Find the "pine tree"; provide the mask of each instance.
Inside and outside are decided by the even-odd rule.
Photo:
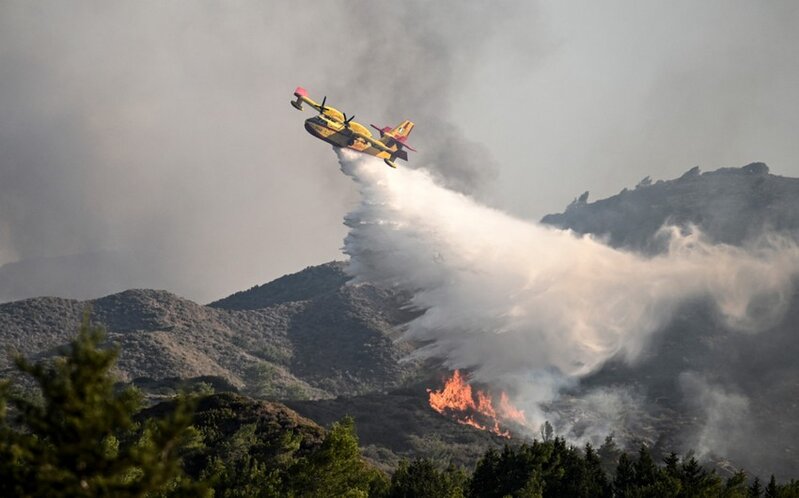
[[[747,475],[743,470],[739,470],[729,477],[725,483],[724,496],[727,497],[744,497],[748,495],[749,489],[746,484],[747,480]]]
[[[613,434],[609,434],[605,439],[603,444],[598,449],[597,454],[601,462],[602,468],[606,475],[614,477],[617,464],[622,452],[616,444],[614,438]]]
[[[224,498],[267,497],[280,495],[280,487],[282,483],[280,469],[275,465],[269,465],[252,454],[254,449],[258,447],[260,442],[256,433],[256,424],[245,424],[231,437],[218,444],[215,450],[219,453],[208,461],[203,477],[213,483],[214,497]],[[280,450],[290,451],[293,447],[294,440],[288,435],[279,440]]]
[[[132,497],[189,486],[182,476],[178,454],[191,420],[189,402],[181,401],[171,417],[161,420],[149,420],[141,425],[133,418],[142,403],[139,393],[131,388],[120,391],[114,389],[115,380],[109,373],[115,363],[117,350],[99,348],[104,338],[104,329],[90,324],[87,311],[77,336],[61,356],[52,361],[32,363],[21,357],[15,359],[18,370],[32,378],[38,388],[39,399],[5,384],[0,392],[0,491],[3,496],[109,496]],[[6,415],[6,403],[13,409],[12,421]],[[199,495],[204,491],[198,487],[193,491]]]
[[[675,452],[671,452],[664,460],[665,468],[666,473],[671,477],[675,478],[679,478],[680,473],[679,466],[680,461],[678,456]]]
[[[684,458],[680,470],[681,491],[679,496],[684,497],[718,496],[721,492],[721,481],[715,473],[708,473],[698,462],[692,455],[686,461]]]
[[[752,483],[749,487],[747,493],[748,498],[759,498],[763,495],[763,490],[762,486],[758,477],[755,477]]]
[[[392,477],[388,498],[462,498],[464,494],[463,486],[465,481],[465,475],[462,471],[451,466],[443,472],[438,470],[431,460],[425,459],[418,459],[411,462],[403,461]]]
[[[638,458],[633,467],[635,475],[635,482],[638,487],[645,487],[654,485],[658,477],[658,469],[651,456],[647,447],[643,444],[641,444],[639,449]]]
[[[469,490],[468,495],[472,497],[483,496],[488,496],[499,488],[501,476],[499,474],[500,460],[500,456],[496,449],[491,448],[486,451],[478,462],[469,482]]]
[[[778,498],[778,488],[776,484],[775,476],[772,474],[770,478],[769,482],[765,490],[765,498]]]
[[[599,497],[600,496],[611,496],[611,489],[606,475],[602,468],[601,461],[597,453],[588,442],[585,447],[585,453],[584,457],[587,486],[588,491],[587,496]]]
[[[614,496],[621,497],[631,496],[635,487],[635,473],[633,465],[626,453],[622,453],[618,461],[615,478],[613,482]]]
[[[361,456],[358,438],[355,432],[354,420],[350,417],[345,417],[341,421],[334,423],[328,432],[321,446],[307,457],[302,458],[290,471],[290,490],[285,494],[311,497],[346,496],[363,496],[385,492],[388,484],[383,474],[365,463]]]

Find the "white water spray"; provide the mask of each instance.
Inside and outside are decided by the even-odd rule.
[[[410,291],[413,305],[425,313],[408,324],[406,338],[427,343],[417,354],[442,359],[447,368],[471,369],[473,379],[509,387],[518,394],[516,401],[534,410],[554,398],[560,387],[598,369],[608,359],[619,356],[633,362],[646,347],[654,333],[666,325],[681,304],[698,299],[710,299],[727,327],[752,332],[776,323],[786,309],[792,290],[791,280],[799,271],[799,248],[794,244],[777,238],[750,249],[706,243],[697,230],[685,235],[672,228],[668,252],[651,258],[609,247],[593,238],[523,220],[478,204],[473,199],[438,186],[424,170],[388,169],[379,160],[342,150],[338,152],[342,171],[356,181],[362,200],[344,221],[350,229],[344,249],[351,259],[348,270],[355,280]]]

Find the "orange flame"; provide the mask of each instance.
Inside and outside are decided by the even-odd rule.
[[[505,391],[500,393],[498,411],[494,407],[492,397],[482,390],[473,390],[459,370],[455,370],[452,376],[445,383],[443,389],[439,390],[428,389],[430,406],[439,413],[451,416],[459,423],[471,426],[481,430],[486,430],[506,438],[510,438],[510,431],[501,429],[501,422],[510,421],[520,424],[525,424],[524,412],[511,404]]]
[[[440,391],[433,391],[428,389],[430,406],[439,413],[443,413],[445,409],[460,411],[474,410],[476,407],[473,399],[471,386],[464,381],[459,371],[457,369],[451,378],[445,384],[444,388]]]
[[[510,403],[508,396],[505,392],[501,392],[500,396],[499,407],[500,416],[505,419],[511,420],[519,424],[525,425],[526,421],[524,411],[518,409]]]

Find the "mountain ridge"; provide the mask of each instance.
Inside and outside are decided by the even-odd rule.
[[[165,291],[134,289],[87,301],[45,297],[0,304],[0,327],[5,345],[29,356],[53,355],[69,339],[85,309],[91,309],[92,319],[106,326],[109,341],[121,347],[117,372],[125,382],[141,377],[151,378],[217,376],[252,395],[278,397],[321,398],[395,387],[416,370],[414,364],[401,361],[409,350],[407,345],[395,344],[395,327],[404,312],[395,310],[397,295],[365,285],[348,286],[339,261],[304,270],[331,274],[337,285],[328,286],[321,292],[299,296],[302,300],[273,300],[251,309],[227,309],[224,300],[212,306],[198,304]],[[0,357],[0,369],[9,369],[10,359]],[[248,296],[245,291],[236,297]]]
[[[427,409],[424,384],[430,385],[435,366],[405,361],[415,345],[397,341],[403,324],[418,314],[406,308],[408,296],[366,284],[349,285],[344,262],[333,262],[309,268],[202,305],[163,290],[134,289],[87,301],[45,297],[0,304],[0,336],[3,345],[30,356],[53,356],[70,338],[86,306],[91,306],[93,320],[107,324],[109,341],[120,345],[119,374],[122,379],[157,388],[175,384],[175,379],[210,377],[256,398],[280,400],[303,415],[323,423],[354,413],[374,460],[395,465],[399,455],[477,454],[493,442]],[[665,328],[635,365],[615,358],[565,394],[554,409],[584,426],[591,421],[581,397],[593,393],[624,392],[639,400],[639,412],[624,415],[630,424],[630,436],[669,451],[692,440],[710,447],[724,442],[713,422],[730,432],[760,431],[761,443],[739,440],[746,452],[728,449],[731,460],[752,470],[767,469],[785,477],[794,476],[799,450],[792,441],[799,440],[799,409],[791,400],[799,397],[799,367],[791,361],[799,352],[794,326],[799,321],[799,297],[795,292],[784,321],[756,335],[747,336],[728,331],[714,319],[713,310],[701,303],[691,303]],[[585,194],[560,213],[544,216],[543,223],[604,239],[614,247],[651,254],[665,250],[656,233],[664,224],[695,225],[712,241],[744,246],[774,230],[792,238],[799,232],[799,179],[772,176],[761,162],[738,168],[723,168],[706,174],[693,167],[676,180],[642,181],[638,187],[590,204]],[[8,370],[9,360],[0,357],[0,370]],[[429,428],[447,432],[438,438]]]
[[[647,177],[631,190],[625,188],[618,194],[593,202],[587,202],[588,191],[574,201],[561,213],[549,214],[542,218],[542,223],[583,234],[589,233],[602,238],[613,247],[638,250],[647,253],[661,252],[667,247],[663,239],[656,236],[663,225],[698,226],[711,241],[737,245],[742,245],[770,232],[788,233],[795,238],[799,232],[799,179],[772,175],[765,163],[752,163],[740,168],[723,168],[703,173],[695,166],[677,179],[652,181]]]

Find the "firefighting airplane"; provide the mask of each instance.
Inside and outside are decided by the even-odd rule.
[[[313,101],[303,87],[297,87],[294,92],[295,100],[291,101],[292,106],[299,110],[303,110],[302,104],[306,103],[318,111],[319,115],[306,119],[305,124],[306,130],[312,135],[337,147],[344,147],[381,158],[389,167],[396,168],[395,159],[409,160],[405,149],[416,151],[405,142],[414,126],[413,122],[406,120],[394,128],[371,126],[380,132],[380,139],[373,138],[371,132],[361,124],[353,121],[355,116],[348,117],[343,113],[332,107],[326,105],[326,96],[322,100],[321,104]]]

